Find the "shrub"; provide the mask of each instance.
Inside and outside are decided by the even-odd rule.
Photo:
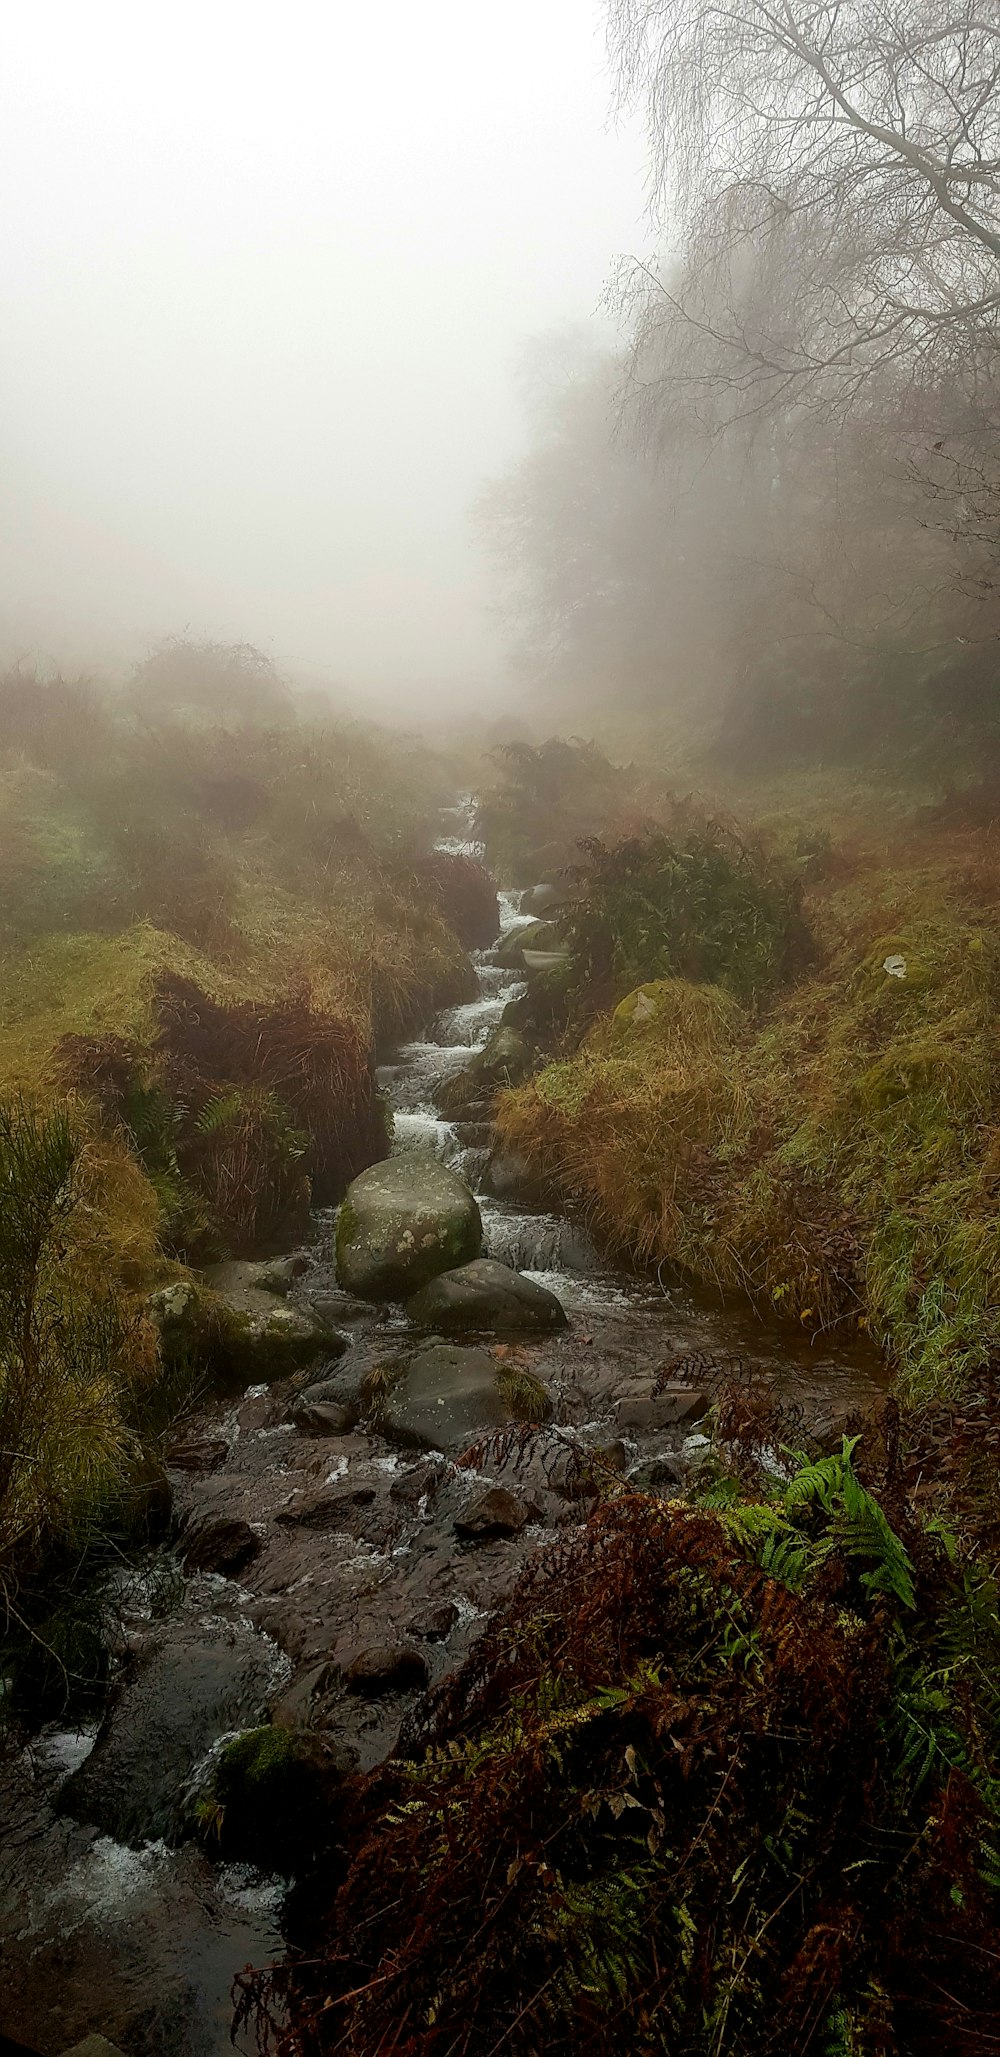
[[[513,884],[531,885],[571,862],[579,839],[603,830],[608,823],[634,811],[635,774],[614,766],[594,744],[553,738],[536,747],[521,741],[502,745],[490,754],[500,774],[495,786],[481,794],[476,808],[475,833],[485,845],[490,863],[501,877]]]
[[[594,838],[582,844],[586,862],[575,871],[577,888],[566,927],[571,956],[571,983],[595,1004],[629,991],[641,982],[670,977],[722,983],[744,1001],[763,995],[804,961],[809,946],[797,886],[753,845],[716,821],[693,822],[669,835],[657,832],[608,846]]]

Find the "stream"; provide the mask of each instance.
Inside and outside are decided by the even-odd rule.
[[[466,1177],[480,1201],[486,1254],[520,1268],[559,1295],[570,1320],[565,1330],[506,1349],[542,1380],[554,1409],[550,1448],[505,1481],[524,1503],[517,1532],[471,1540],[455,1527],[473,1494],[500,1476],[401,1448],[357,1428],[330,1435],[304,1417],[291,1382],[212,1399],[184,1429],[171,1454],[170,1473],[181,1542],[227,1520],[245,1523],[252,1555],[237,1568],[180,1573],[180,1554],[161,1552],[122,1576],[117,1608],[122,1646],[120,1684],[103,1721],[79,1733],[54,1724],[0,1768],[0,2049],[55,2057],[93,2030],[135,2057],[221,2057],[230,2050],[231,1986],[236,1972],[282,1955],[286,1880],[211,1859],[189,1835],[191,1795],[221,1738],[273,1716],[293,1726],[323,1726],[362,1769],[388,1755],[418,1692],[456,1667],[531,1553],[581,1514],[558,1488],[559,1426],[612,1453],[617,1467],[653,1483],[681,1478],[705,1448],[703,1436],[622,1431],[616,1417],[623,1396],[648,1394],[655,1374],[671,1358],[753,1360],[786,1399],[833,1416],[872,1399],[886,1377],[872,1349],[766,1326],[749,1309],[606,1265],[581,1226],[499,1190],[486,1128],[444,1120],[435,1105],[435,1082],[458,1071],[485,1042],[524,981],[478,953],[479,997],[442,1013],[424,1038],[402,1047],[378,1074],[395,1116],[394,1151],[428,1152]],[[414,1350],[403,1313],[350,1301],[339,1289],[332,1263],[332,1213],[317,1213],[291,1303],[321,1312],[350,1342],[335,1369],[346,1389]],[[440,848],[475,854],[463,806]],[[516,894],[501,894],[503,934],[519,922]],[[367,1682],[363,1693],[349,1683],[360,1656]]]

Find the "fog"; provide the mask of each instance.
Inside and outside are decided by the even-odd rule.
[[[439,0],[417,10],[396,0],[370,12],[295,0],[281,8],[223,0],[137,8],[120,0],[37,0],[7,22],[0,128],[6,203],[3,226],[1,654],[118,670],[167,633],[252,640],[292,671],[358,690],[377,710],[433,688],[443,702],[503,677],[504,651],[468,512],[482,480],[516,460],[524,435],[515,372],[523,338],[569,323],[605,330],[598,304],[614,255],[641,242],[645,175],[639,125],[613,124],[599,11],[572,0],[515,0],[500,12]]]

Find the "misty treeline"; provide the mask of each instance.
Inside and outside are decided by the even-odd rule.
[[[860,756],[888,744],[900,756],[979,765],[998,734],[996,677],[1000,623],[1000,16],[971,0],[612,0],[608,28],[623,102],[645,108],[660,255],[653,264],[622,263],[611,291],[626,334],[617,357],[555,351],[532,381],[535,433],[529,456],[484,496],[481,518],[504,574],[526,668],[564,702],[604,697],[681,721],[731,754]]]

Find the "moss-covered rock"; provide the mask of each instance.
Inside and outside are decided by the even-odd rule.
[[[245,1295],[238,1304],[189,1280],[180,1280],[153,1293],[147,1307],[159,1334],[162,1356],[168,1371],[185,1365],[202,1366],[221,1382],[259,1383],[283,1377],[343,1354],[345,1340],[306,1310],[275,1301],[273,1296],[262,1292],[250,1302]]]
[[[288,1872],[313,1855],[333,1831],[338,1788],[354,1767],[352,1758],[328,1737],[316,1732],[270,1724],[242,1732],[224,1745],[196,1805],[197,1820],[207,1842],[225,1856]]]
[[[431,1157],[413,1153],[369,1168],[352,1183],[338,1216],[336,1240],[337,1275],[346,1291],[369,1300],[408,1299],[437,1274],[478,1258],[482,1244],[482,1224],[476,1200],[465,1181]]]

